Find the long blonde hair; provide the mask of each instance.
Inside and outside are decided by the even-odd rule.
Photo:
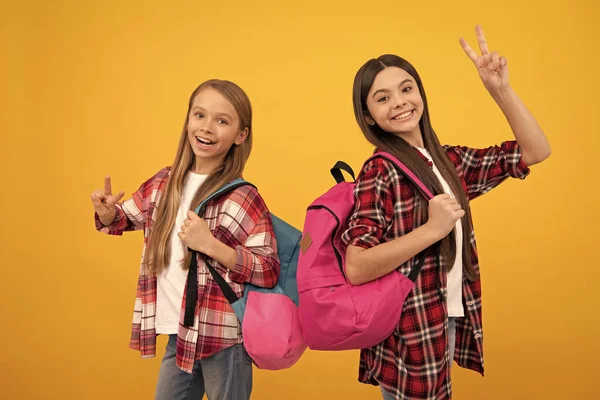
[[[233,105],[239,117],[239,130],[249,129],[245,142],[239,145],[233,144],[228,153],[222,165],[211,173],[197,191],[192,201],[191,209],[195,209],[202,201],[225,184],[241,176],[252,147],[252,110],[250,100],[244,91],[233,82],[215,79],[206,81],[196,88],[190,97],[188,108],[178,147],[165,190],[161,195],[152,229],[149,238],[144,258],[144,263],[148,271],[152,274],[159,274],[168,267],[170,260],[170,238],[176,219],[181,200],[185,177],[194,164],[195,156],[188,139],[188,126],[190,110],[197,95],[204,89],[211,88],[218,92]],[[188,268],[189,262],[184,262],[183,267]],[[185,261],[190,261],[188,255]]]

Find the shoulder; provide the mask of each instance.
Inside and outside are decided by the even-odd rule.
[[[443,148],[444,151],[450,160],[453,164],[458,165],[460,164],[462,159],[462,155],[464,147],[460,146],[448,145],[444,145]]]
[[[144,195],[148,195],[155,191],[162,191],[166,185],[168,178],[170,174],[171,167],[164,167],[140,185],[138,192],[140,192]]]
[[[172,167],[168,166],[163,168],[157,172],[144,183],[146,184],[150,184],[154,185],[162,183],[167,181],[170,174],[171,168]]]
[[[252,185],[243,185],[224,195],[220,200],[221,211],[230,214],[246,214],[253,219],[259,218],[269,211],[264,200],[259,193],[257,188]]]
[[[357,185],[362,183],[375,181],[391,188],[395,185],[403,183],[404,179],[403,175],[399,173],[392,161],[382,157],[375,157],[366,161],[357,178]]]

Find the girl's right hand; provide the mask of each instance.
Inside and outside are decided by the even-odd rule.
[[[429,218],[427,223],[436,233],[441,239],[448,235],[455,226],[456,222],[465,215],[465,212],[457,201],[448,194],[443,194],[436,196],[429,201]]]
[[[91,195],[91,199],[94,206],[95,211],[98,215],[101,222],[106,226],[110,225],[114,220],[116,216],[116,211],[115,207],[116,203],[120,201],[124,195],[123,191],[119,192],[116,196],[113,196],[112,192],[110,175],[105,178],[104,189],[95,190]]]

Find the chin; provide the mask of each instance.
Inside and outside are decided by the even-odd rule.
[[[414,131],[414,128],[410,127],[411,128],[406,128],[398,129],[396,126],[395,129],[391,129],[391,130],[387,132],[394,134],[395,135],[401,136],[409,134]]]
[[[409,137],[411,132],[402,130],[402,131],[391,132],[392,135],[399,137],[405,140],[408,140],[408,136]]]

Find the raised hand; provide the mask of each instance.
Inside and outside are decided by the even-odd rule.
[[[508,72],[507,61],[505,57],[500,57],[497,52],[490,53],[487,44],[482,28],[477,24],[476,29],[477,38],[481,54],[480,56],[471,48],[465,39],[460,38],[459,41],[466,54],[473,62],[485,87],[492,95],[496,95],[501,91],[509,87]]]
[[[95,190],[91,195],[91,199],[94,206],[95,211],[98,215],[101,222],[107,226],[113,222],[116,216],[115,206],[124,196],[123,190],[116,195],[112,194],[111,180],[110,176],[106,176],[105,179],[104,189]]]

